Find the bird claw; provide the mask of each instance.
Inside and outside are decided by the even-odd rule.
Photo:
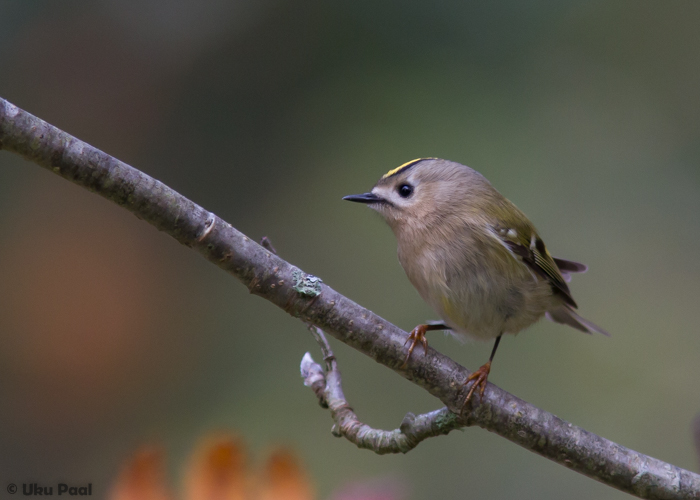
[[[491,365],[491,360],[486,363],[477,370],[467,377],[463,385],[466,385],[473,381],[466,398],[463,403],[462,410],[466,407],[469,401],[470,401],[475,390],[479,387],[480,402],[482,402],[487,383]]]
[[[428,344],[427,339],[425,335],[428,330],[429,325],[417,325],[411,332],[404,344],[404,347],[411,340],[411,344],[409,348],[408,353],[400,369],[405,369],[412,354],[417,344],[423,345],[424,353],[427,352]]]

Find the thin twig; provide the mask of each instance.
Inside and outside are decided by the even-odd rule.
[[[0,98],[0,148],[16,153],[74,183],[113,201],[183,244],[195,249],[211,262],[233,275],[247,286],[251,293],[261,296],[294,316],[323,328],[325,332],[370,357],[423,388],[442,401],[452,412],[459,413],[464,396],[462,383],[471,372],[432,348],[423,356],[412,357],[406,368],[400,368],[407,353],[404,345],[407,333],[366,309],[252,241],[229,224],[155,179],[58,129]],[[608,485],[642,498],[658,499],[700,499],[700,475],[688,471],[629,449],[577,427],[516,397],[489,383],[482,401],[470,404],[462,421],[463,425],[476,425],[495,433],[527,449]]]
[[[326,372],[337,371],[337,361],[331,347],[326,338],[325,335],[321,329],[314,325],[309,324],[308,328],[316,342],[318,343],[324,357],[324,361],[326,364]]]
[[[267,236],[264,236],[261,240],[261,246],[262,246],[269,251],[276,255],[277,255],[277,251],[276,250]]]
[[[399,453],[406,453],[414,448],[422,441],[431,437],[447,434],[451,431],[462,427],[459,416],[449,411],[446,407],[429,413],[416,416],[412,413],[406,414],[399,428],[392,431],[375,429],[361,422],[345,398],[342,386],[342,379],[335,357],[321,328],[311,325],[309,328],[320,347],[326,363],[326,372],[316,363],[308,352],[304,356],[301,363],[301,372],[305,385],[311,387],[318,398],[322,407],[330,409],[334,424],[331,432],[337,437],[344,437],[359,447],[371,450],[378,454]]]

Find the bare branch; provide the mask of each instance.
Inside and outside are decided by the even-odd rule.
[[[425,355],[412,357],[405,369],[400,368],[406,355],[404,344],[407,334],[403,331],[252,241],[223,220],[156,180],[5,101],[0,98],[0,148],[19,154],[64,178],[113,201],[182,243],[197,250],[207,259],[243,282],[251,292],[268,300],[293,316],[321,327],[326,332],[420,386],[442,401],[452,412],[459,413],[464,396],[462,383],[471,372],[430,347]],[[489,383],[482,402],[473,402],[461,424],[476,425],[496,433],[523,447],[604,483],[642,498],[683,499],[700,498],[700,476],[693,473],[639,453],[588,432],[519,399]]]
[[[361,448],[369,449],[378,454],[397,453],[406,453],[414,448],[422,441],[428,438],[446,434],[455,429],[463,427],[458,416],[445,408],[417,416],[409,412],[404,418],[399,428],[392,431],[375,429],[361,422],[346,400],[342,388],[342,378],[337,366],[337,362],[322,330],[312,324],[309,328],[321,348],[326,364],[326,372],[316,363],[307,351],[301,362],[301,372],[305,385],[311,387],[317,396],[322,407],[329,408],[335,424],[331,432],[337,437],[344,437]]]

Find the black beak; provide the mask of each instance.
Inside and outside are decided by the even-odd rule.
[[[383,198],[377,196],[372,193],[365,193],[363,194],[346,196],[342,198],[344,200],[366,204],[379,203],[386,202]]]

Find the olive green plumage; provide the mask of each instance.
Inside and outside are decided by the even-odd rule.
[[[432,158],[411,161],[385,174],[368,194],[345,197],[351,201],[363,202],[381,214],[397,237],[399,260],[409,279],[424,300],[434,309],[457,336],[491,340],[505,333],[516,334],[546,315],[550,319],[588,333],[597,332],[607,335],[605,331],[579,316],[567,282],[571,273],[585,272],[585,265],[552,257],[533,225],[517,207],[503,196],[478,172],[458,163]]]

